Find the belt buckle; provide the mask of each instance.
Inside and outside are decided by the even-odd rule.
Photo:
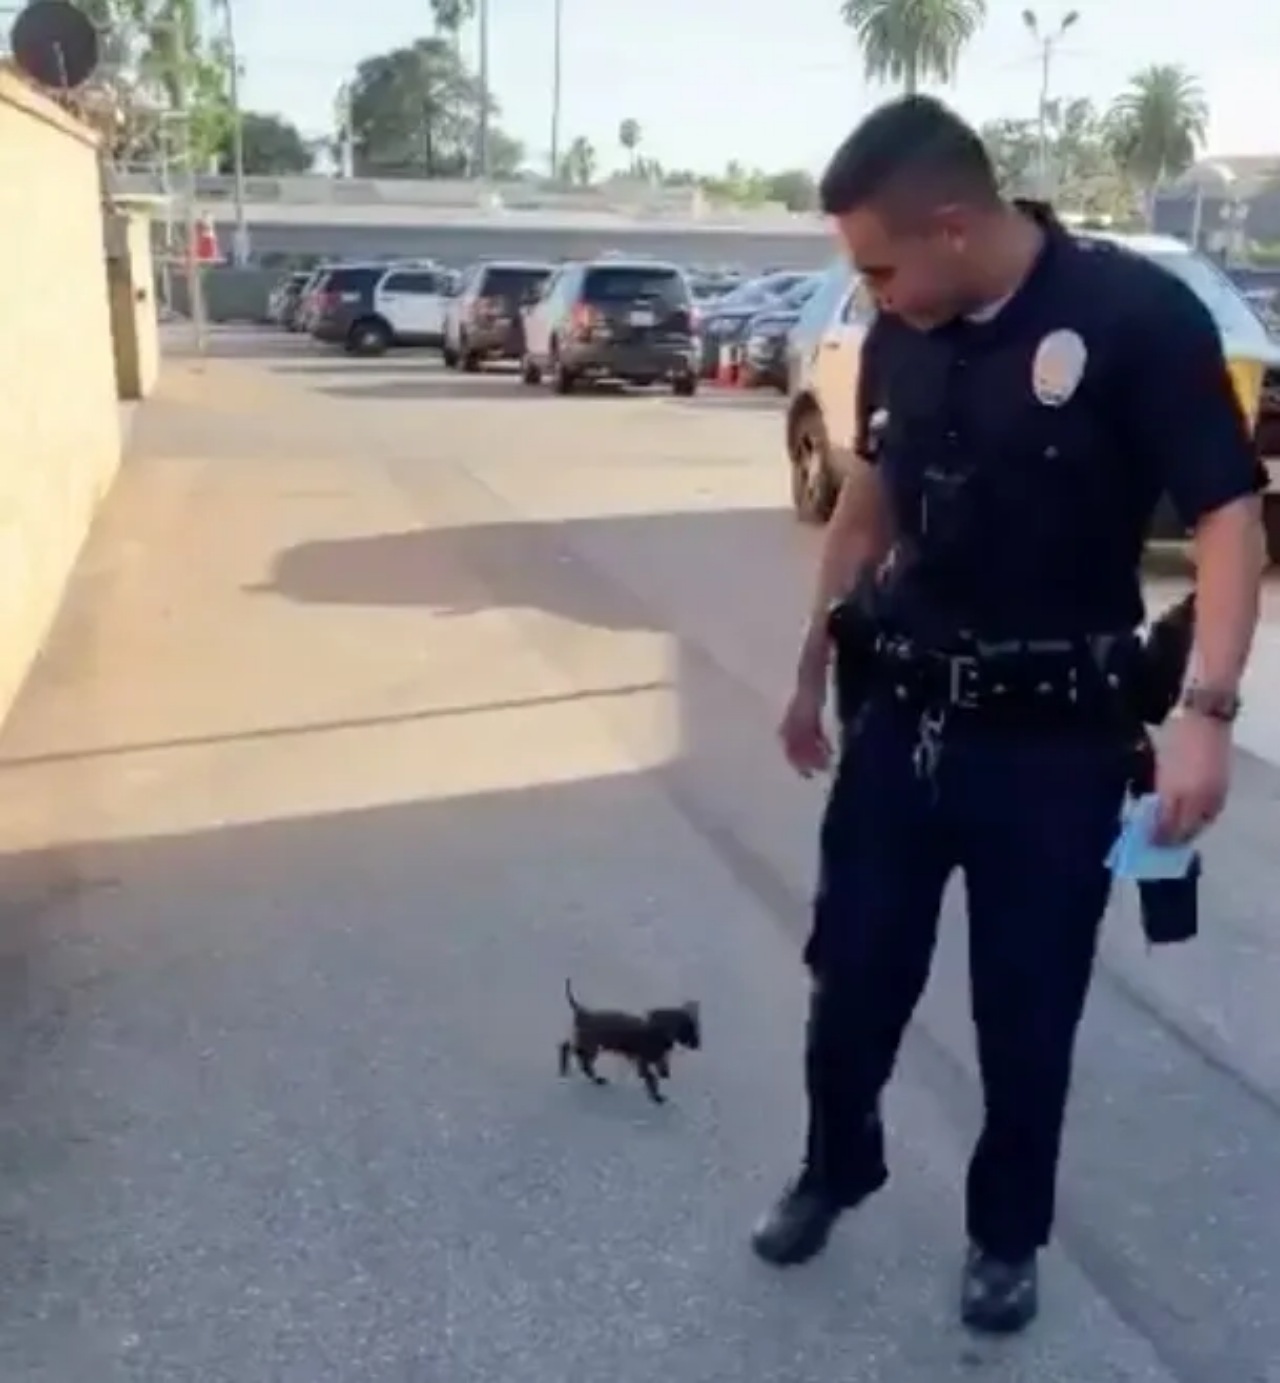
[[[954,708],[967,711],[977,710],[979,703],[979,659],[971,655],[959,655],[948,658],[948,702]]]

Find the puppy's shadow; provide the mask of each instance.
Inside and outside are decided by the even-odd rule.
[[[577,1113],[617,1127],[625,1127],[629,1134],[663,1136],[686,1125],[687,1119],[677,1095],[667,1092],[665,1103],[658,1104],[649,1099],[642,1083],[630,1070],[605,1071],[601,1062],[601,1071],[608,1079],[608,1085],[597,1086],[578,1075],[564,1078],[561,1084],[569,1088],[564,1092]]]

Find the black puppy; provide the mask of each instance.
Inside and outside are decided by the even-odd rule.
[[[573,1015],[572,1033],[559,1047],[559,1069],[562,1076],[568,1075],[570,1056],[575,1058],[583,1074],[595,1084],[607,1084],[606,1079],[595,1070],[595,1058],[602,1052],[611,1052],[626,1058],[634,1065],[652,1100],[657,1103],[665,1102],[657,1081],[670,1079],[669,1055],[676,1045],[697,1051],[701,1045],[699,1005],[694,1001],[677,1007],[653,1009],[642,1015],[618,1011],[587,1009],[576,1000],[570,982],[566,978],[565,993]]]

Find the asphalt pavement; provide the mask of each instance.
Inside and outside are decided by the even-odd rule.
[[[816,543],[786,513],[777,398],[736,394],[555,397],[505,376],[454,376],[417,354],[359,363],[268,334],[219,333],[205,362],[172,355],[159,396],[132,418],[133,454],[91,540],[55,636],[1,740],[4,920],[0,934],[0,1377],[7,1383],[509,1383],[653,1383],[911,1383],[977,1377],[1004,1383],[1271,1383],[1280,1377],[1280,1206],[1274,1193],[1280,1081],[1274,998],[1280,967],[1271,885],[1280,775],[1260,754],[1240,753],[1232,809],[1210,844],[1203,941],[1164,955],[1144,951],[1130,899],[1117,899],[1081,1045],[1057,1244],[1046,1260],[1044,1317],[1022,1341],[973,1341],[953,1323],[963,1173],[979,1109],[963,983],[963,914],[951,901],[935,975],[889,1099],[894,1179],[810,1267],[775,1275],[745,1251],[750,1222],[792,1169],[799,1149],[803,933],[821,788],[787,776],[771,738]],[[634,1005],[700,998],[707,1047],[676,1060],[671,1104],[657,1109],[621,1070],[606,1089],[555,1074],[567,975],[585,999]]]

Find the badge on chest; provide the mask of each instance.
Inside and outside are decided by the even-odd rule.
[[[1035,398],[1043,406],[1056,408],[1065,405],[1075,394],[1084,375],[1088,354],[1084,339],[1073,330],[1059,329],[1046,334],[1038,344],[1032,363],[1032,387]]]

